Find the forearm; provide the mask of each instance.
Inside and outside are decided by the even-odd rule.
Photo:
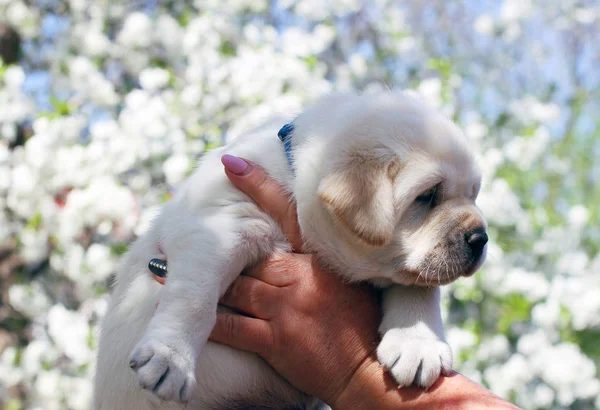
[[[414,387],[398,389],[393,377],[382,367],[374,357],[369,357],[355,373],[345,389],[335,401],[330,404],[333,410],[349,410],[375,408],[384,410],[389,409],[482,409],[516,409],[518,408],[494,395],[485,389],[460,374],[456,373],[448,377],[442,377],[427,391]]]

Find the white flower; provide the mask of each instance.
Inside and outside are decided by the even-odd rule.
[[[21,1],[12,1],[6,12],[6,17],[8,21],[13,25],[17,27],[22,25],[26,25],[26,21],[28,18],[30,13],[26,5]]]
[[[130,47],[147,47],[151,44],[153,35],[152,30],[152,23],[150,19],[146,14],[139,12],[134,12],[129,15],[125,21],[124,25],[118,36],[118,41],[125,46]]]
[[[109,39],[101,32],[94,30],[87,30],[85,35],[83,39],[83,47],[86,52],[91,56],[102,56],[108,53],[111,44]]]
[[[25,74],[23,70],[20,66],[12,66],[7,68],[3,75],[4,82],[8,90],[18,90],[22,86],[25,79]]]
[[[553,390],[545,384],[541,384],[535,387],[533,400],[535,404],[538,408],[547,408],[554,402],[555,394]]]
[[[462,329],[453,327],[449,329],[446,333],[446,339],[448,343],[452,348],[455,356],[459,354],[461,351],[469,349],[475,346],[476,342],[476,336],[472,332]]]
[[[580,229],[584,227],[587,222],[589,218],[589,212],[585,206],[581,205],[575,205],[569,210],[568,217],[569,224],[574,227]]]
[[[432,107],[439,108],[442,106],[441,89],[441,82],[439,78],[430,78],[422,81],[417,89],[418,93],[421,94],[425,101],[429,103]]]
[[[480,16],[476,19],[474,27],[476,31],[481,34],[488,35],[493,34],[494,30],[494,19],[489,15],[485,14]]]
[[[309,34],[298,28],[294,27],[289,27],[291,28],[286,29],[282,37],[282,48],[288,53],[299,56],[308,56],[311,52],[310,41]]]
[[[487,185],[481,192],[477,201],[479,206],[482,210],[488,221],[503,226],[517,224],[519,220],[523,218],[524,213],[520,205],[520,199],[514,193],[506,181],[502,179],[496,179]]]
[[[32,229],[24,229],[21,234],[21,238],[23,249],[20,254],[27,263],[42,262],[48,253],[49,247],[48,243],[49,239],[49,235],[47,231],[40,229],[36,230]]]
[[[106,279],[115,269],[115,262],[112,257],[111,252],[109,247],[98,243],[94,243],[86,250],[84,262],[96,281],[100,281]]]
[[[526,356],[530,356],[539,351],[549,346],[550,341],[547,335],[543,329],[538,329],[531,333],[527,333],[521,336],[517,344],[517,351],[522,354]]]
[[[530,13],[532,12],[533,6],[531,3],[531,0],[505,0],[502,5],[501,15],[504,20],[508,22],[522,18],[526,17]]]
[[[570,405],[578,398],[587,398],[594,397],[600,393],[600,383],[595,377],[596,370],[594,362],[581,353],[577,346],[567,343],[561,343],[561,344],[542,350],[532,358],[532,362],[541,377],[548,385],[553,387],[557,392],[557,397],[559,404],[566,406]]]
[[[0,356],[0,380],[3,385],[10,387],[18,384],[22,380],[23,376],[23,370],[14,367],[14,364],[17,360],[18,352],[16,347],[10,346],[4,350]]]
[[[488,367],[484,372],[484,377],[493,392],[503,397],[507,397],[510,392],[524,385],[533,378],[530,366],[525,357],[518,353],[511,356],[505,363]]]
[[[63,305],[55,305],[48,311],[48,332],[53,341],[59,349],[71,359],[77,365],[82,365],[88,363],[93,359],[94,355],[88,342],[90,334],[90,328],[86,317],[77,312],[67,310]]]
[[[10,142],[16,141],[15,140],[17,136],[17,125],[13,123],[5,122],[7,123],[0,124],[0,138],[2,138]]]
[[[189,169],[190,165],[190,161],[187,155],[183,154],[177,154],[171,156],[164,162],[163,167],[163,171],[169,184],[175,185],[182,181],[186,175]]]
[[[110,106],[116,104],[119,98],[114,89],[114,86],[96,69],[91,61],[87,57],[79,56],[74,58],[70,66],[70,70],[71,74],[70,79],[73,87],[84,96],[101,105],[106,105]]]
[[[45,366],[49,367],[53,363],[59,358],[59,353],[48,340],[34,340],[27,345],[27,346],[24,350],[21,359],[21,367],[27,376],[36,376],[42,369]]]
[[[160,15],[157,20],[155,32],[156,40],[161,42],[167,49],[170,52],[180,51],[181,42],[183,37],[183,30],[181,27],[173,17],[168,15]]]
[[[600,323],[600,301],[597,297],[597,288],[600,284],[598,277],[598,272],[591,271],[586,273],[577,272],[577,276],[566,278],[560,278],[555,281],[554,286],[560,295],[560,300],[569,310],[572,315],[573,328],[577,330],[582,330],[588,328],[592,328]]]
[[[476,354],[477,359],[481,362],[495,362],[504,360],[510,356],[510,344],[507,338],[504,335],[498,334],[482,341],[480,344]]]
[[[350,56],[349,62],[349,66],[353,74],[358,77],[365,77],[368,68],[365,60],[363,56],[357,53]]]
[[[65,395],[69,408],[76,410],[85,410],[89,409],[89,405],[92,401],[93,389],[91,380],[87,379],[72,377],[63,377],[61,379],[61,390],[69,393]]]
[[[558,324],[560,316],[560,306],[557,302],[550,301],[549,302],[537,304],[532,311],[532,318],[535,324],[550,329],[556,328]]]
[[[520,137],[516,137],[504,147],[504,151],[507,158],[517,163],[522,170],[529,170],[538,159],[547,152],[547,148],[550,142],[550,135],[548,131],[545,127],[539,127],[533,136],[528,138]]]
[[[528,96],[524,98],[513,102],[510,107],[512,113],[515,117],[520,119],[526,124],[537,123],[535,122],[544,123],[548,123],[558,118],[560,114],[560,109],[558,105],[553,103],[546,104],[541,102],[536,98],[532,96]]]
[[[57,369],[46,371],[41,371],[35,380],[35,390],[37,398],[43,401],[53,409],[58,409],[59,402],[62,398],[62,391],[60,388],[60,371]]]
[[[590,24],[594,22],[600,15],[600,11],[597,7],[595,8],[579,8],[575,10],[574,16],[577,21],[583,24]]]
[[[92,181],[86,189],[75,189],[69,193],[66,203],[60,217],[60,240],[65,243],[71,242],[74,238],[83,233],[83,229],[87,226],[95,226],[105,221],[114,221],[119,224],[120,234],[125,236],[129,235],[137,220],[137,207],[131,191],[118,185],[112,177],[100,177]]]
[[[313,0],[303,0],[298,2],[295,8],[296,12],[300,15],[307,18],[312,20],[319,21],[323,20],[328,17],[329,10],[328,10],[326,2],[319,1]],[[291,5],[292,1],[287,4]]]
[[[141,72],[139,77],[141,86],[145,89],[149,91],[155,91],[167,85],[170,76],[168,71],[160,68],[147,68]]]
[[[466,135],[471,139],[477,140],[481,139],[487,135],[489,131],[488,127],[480,122],[473,122],[466,127],[465,130]]]
[[[586,274],[586,268],[589,262],[589,258],[586,253],[582,250],[577,250],[573,251],[567,252],[560,256],[556,265],[558,272],[578,276]]]
[[[519,268],[514,268],[506,272],[500,293],[501,292],[505,294],[515,293],[519,293],[523,295],[532,302],[543,298],[548,294],[549,284],[547,279],[543,274],[536,272],[532,272]]]

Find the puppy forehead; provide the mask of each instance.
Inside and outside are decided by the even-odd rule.
[[[461,163],[445,161],[440,164],[440,168],[443,179],[442,187],[443,193],[448,199],[459,196],[475,197],[479,191],[481,182],[481,174],[479,169],[474,162],[468,163]]]
[[[386,146],[398,153],[417,149],[425,151],[431,155],[442,158],[461,152],[471,155],[466,138],[460,129],[451,121],[418,100],[401,93],[387,93],[382,95],[369,98],[364,97],[357,100],[355,104],[350,104],[345,107],[345,111],[341,137],[351,144],[369,142],[373,144]]]
[[[471,186],[479,177],[472,152],[465,136],[455,124],[419,100],[402,92],[386,92],[372,95],[330,96],[294,120],[298,131],[319,140],[328,142],[323,151],[326,157],[331,156],[341,161],[343,157],[356,158],[356,153],[364,152],[375,149],[374,153],[395,153],[399,158],[403,169],[408,165],[421,165],[425,162],[437,164],[439,169],[433,171],[432,179],[441,176],[449,180],[467,180]]]
[[[418,163],[431,162],[439,164],[439,173],[451,179],[479,179],[479,171],[474,160],[474,155],[466,137],[458,126],[438,113],[426,107],[410,103],[394,106],[370,112],[366,111],[352,118],[351,132],[348,137],[363,141],[367,141],[378,146],[386,147],[410,163],[416,159]]]

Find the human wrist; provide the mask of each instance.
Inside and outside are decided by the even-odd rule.
[[[465,377],[457,373],[447,376],[443,376],[427,391],[417,387],[406,387],[399,389],[391,375],[379,363],[376,358],[371,355],[364,360],[351,377],[343,390],[334,399],[326,403],[334,410],[361,410],[370,408],[399,410],[404,408],[437,409],[449,405],[454,408],[469,409],[476,409],[519,410],[519,408],[506,401],[499,398],[484,388]]]
[[[383,369],[377,360],[372,355],[368,355],[361,363],[354,372],[343,389],[339,393],[336,397],[332,398],[327,404],[334,410],[349,410],[369,408],[369,403],[373,403],[372,397],[370,397],[373,392],[377,390],[378,374],[382,373]]]

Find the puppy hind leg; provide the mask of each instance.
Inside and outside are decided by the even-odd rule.
[[[224,235],[221,225],[221,238],[229,239],[220,241],[213,238],[207,238],[207,230],[185,233],[184,239],[165,244],[169,265],[169,277],[163,289],[159,306],[144,335],[130,356],[130,365],[137,373],[141,387],[153,391],[160,399],[184,402],[190,401],[195,385],[195,364],[214,326],[219,295],[222,289],[226,289],[250,261],[247,246],[240,247],[235,234]]]

